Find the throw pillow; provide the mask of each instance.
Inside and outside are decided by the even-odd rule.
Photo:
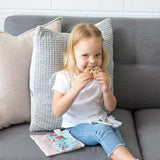
[[[30,120],[30,105],[29,82],[29,72],[32,52],[33,46],[33,41],[34,33],[35,29],[32,29],[18,36],[13,36],[5,32],[0,32],[0,129],[1,129],[10,125],[13,124],[25,122],[29,122]],[[52,30],[61,31],[61,22],[62,18],[60,17],[42,26]]]
[[[54,79],[53,74],[62,69],[63,65],[63,53],[66,48],[69,35],[69,33],[60,33],[48,30],[42,27],[37,27],[34,40],[34,46],[30,71],[30,83],[31,105],[31,118],[30,131],[49,131],[57,128],[61,128],[62,118],[58,118],[53,115],[51,107],[52,100],[53,96],[53,92],[51,88],[52,88],[54,83]],[[97,27],[102,31],[104,40],[104,45],[108,51],[110,55],[110,57],[108,69],[113,79],[113,45],[112,28],[110,19],[108,18],[96,24]]]

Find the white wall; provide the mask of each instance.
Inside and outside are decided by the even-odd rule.
[[[6,17],[12,15],[16,14],[39,15],[44,15],[75,16],[97,16],[102,17],[100,16],[119,17],[149,17],[160,18],[160,0],[0,0],[0,30],[3,31],[4,21]]]

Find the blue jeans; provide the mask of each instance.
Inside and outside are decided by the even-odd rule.
[[[127,148],[127,147],[124,141],[123,140],[121,135],[118,129],[117,128],[113,128],[107,125],[103,124],[97,124],[83,123],[74,127],[68,128],[67,129],[71,134],[71,135],[85,144],[85,145],[92,146],[99,144],[101,144],[101,145],[109,157],[112,153],[118,146],[123,145]]]

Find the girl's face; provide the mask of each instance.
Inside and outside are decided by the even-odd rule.
[[[103,45],[101,40],[98,38],[91,38],[89,39],[83,40],[78,43],[74,48],[74,52],[75,56],[76,64],[79,70],[79,73],[84,72],[85,68],[89,66],[96,66],[101,67],[102,63],[102,45]]]

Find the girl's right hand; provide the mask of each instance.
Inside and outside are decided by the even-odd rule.
[[[73,87],[79,91],[80,92],[89,82],[93,80],[93,76],[89,73],[88,73],[82,72],[84,73],[80,73],[75,80],[74,83]]]

